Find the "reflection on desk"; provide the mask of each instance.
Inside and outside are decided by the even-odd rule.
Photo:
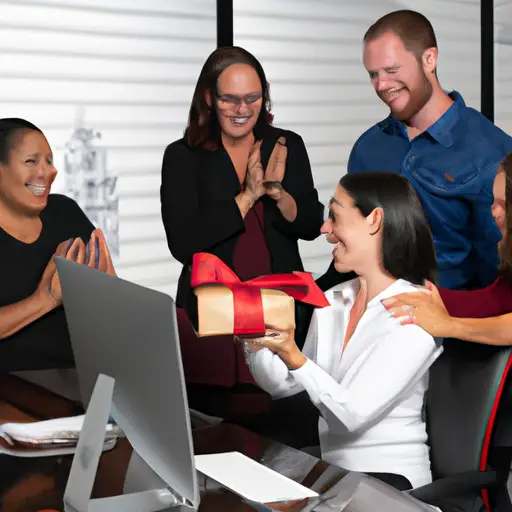
[[[345,510],[349,512],[366,512],[359,507],[366,500],[357,500],[346,508],[340,506],[338,498],[340,482],[351,480],[351,488],[356,489],[362,476],[336,467],[305,453],[270,440],[236,425],[224,423],[210,427],[203,427],[193,431],[194,450],[196,454],[204,454],[237,451],[323,495],[317,499],[292,503],[272,504],[266,507],[256,504],[251,504],[206,477],[200,477],[201,503],[199,512],[248,512],[258,510],[310,511],[315,510]],[[26,459],[2,456],[0,460],[0,510],[7,512],[32,512],[44,510],[64,510],[62,501],[73,457],[38,458]],[[36,421],[83,413],[79,405],[39,387],[12,376],[2,376],[0,380],[0,423],[15,421]],[[115,449],[102,455],[92,496],[98,498],[122,494],[124,480],[132,452],[128,440],[122,439]],[[403,512],[427,510],[432,509],[410,502],[401,505],[395,501],[403,495],[381,483],[379,487],[392,497],[393,508],[383,508],[380,500],[378,506],[379,512]],[[373,489],[373,501],[378,490]],[[368,481],[375,481],[364,477]]]

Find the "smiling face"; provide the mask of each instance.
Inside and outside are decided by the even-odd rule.
[[[50,147],[44,135],[39,131],[23,129],[17,131],[12,140],[7,162],[0,164],[0,200],[11,210],[20,214],[34,216],[38,215],[46,206],[49,193],[57,172],[53,164],[53,155]]]
[[[355,206],[354,201],[344,188],[338,185],[334,197],[330,200],[329,211],[329,218],[324,223],[321,229],[322,233],[327,235],[327,240],[335,246],[332,252],[334,260],[335,269],[339,272],[355,271],[358,275],[365,275],[381,259],[380,252],[380,236],[373,236],[382,220],[382,213],[377,208],[367,217],[363,216],[360,210]]]
[[[433,87],[426,74],[432,74],[437,64],[437,54],[434,48],[427,51],[426,58],[419,60],[413,52],[407,50],[401,39],[391,32],[387,32],[377,38],[366,42],[364,49],[363,62],[369,74],[371,82],[379,98],[389,107],[391,115],[400,121],[408,121],[423,109],[432,96]]]
[[[213,99],[216,107],[219,124],[224,135],[234,139],[243,138],[252,132],[262,109],[262,86],[258,75],[254,68],[246,64],[232,64],[221,73],[218,80],[216,93]]]

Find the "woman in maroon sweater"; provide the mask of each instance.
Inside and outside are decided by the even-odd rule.
[[[294,132],[277,128],[270,124],[270,100],[269,89],[263,69],[255,57],[240,47],[224,47],[214,51],[207,60],[200,74],[190,108],[189,121],[184,137],[172,143],[166,148],[163,160],[161,194],[162,218],[171,255],[183,265],[176,296],[182,353],[190,407],[234,421],[263,413],[271,404],[270,397],[256,386],[248,368],[240,345],[233,342],[233,335],[197,339],[191,326],[197,324],[197,301],[190,284],[192,257],[197,252],[211,252],[233,269],[242,281],[268,274],[301,271],[303,267],[297,241],[318,238],[323,220],[323,205],[319,202],[306,149],[302,138]]]
[[[440,289],[429,283],[428,289],[420,292],[398,295],[383,302],[384,306],[396,317],[402,319],[401,324],[415,323],[434,336],[460,339],[480,343],[495,345],[512,345],[512,339],[512,152],[501,163],[494,183],[492,213],[503,236],[499,249],[501,263],[500,276],[493,284],[481,290],[467,291]]]

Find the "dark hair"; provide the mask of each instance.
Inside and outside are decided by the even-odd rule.
[[[421,204],[414,190],[406,179],[398,174],[385,172],[367,172],[363,173],[349,174],[342,177],[339,183],[350,195],[363,216],[368,216],[375,208],[382,208],[383,212],[382,243],[382,263],[384,270],[397,279],[403,279],[415,284],[423,285],[426,278],[435,284],[437,277],[437,266],[435,250],[429,224]]]
[[[29,130],[33,130],[42,133],[42,131],[35,125],[23,119],[17,118],[2,118],[0,121],[0,164],[7,164],[9,161],[9,155],[14,146],[16,136],[17,136],[20,131]]]
[[[512,153],[509,153],[502,161],[497,172],[504,172],[506,185],[505,192],[506,225],[506,229],[500,249],[500,270],[502,275],[508,282],[512,283]]]
[[[403,43],[406,49],[415,54],[419,60],[428,48],[437,48],[437,42],[434,30],[429,20],[423,14],[410,10],[398,10],[385,15],[375,22],[367,31],[364,36],[364,43],[381,37],[385,32],[390,32],[396,35]]]
[[[260,63],[251,53],[240,47],[222,47],[215,50],[207,59],[201,71],[194,93],[189,113],[188,125],[185,131],[185,140],[191,147],[206,146],[217,147],[220,141],[220,126],[218,121],[216,109],[207,105],[205,97],[207,92],[211,92],[213,103],[217,89],[218,78],[223,71],[233,64],[246,64],[252,67],[258,75],[261,83],[263,104],[255,128],[260,129],[267,125],[270,118],[271,104],[269,86],[263,69]]]

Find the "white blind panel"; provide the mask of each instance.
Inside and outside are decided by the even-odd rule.
[[[369,26],[385,13],[404,8],[420,11],[430,19],[436,32],[440,49],[439,74],[443,86],[447,89],[455,88],[461,92],[470,105],[480,108],[480,7],[479,0],[336,0],[234,0],[234,32],[235,44],[244,47],[260,59],[270,82],[276,125],[296,131],[304,138],[311,160],[314,178],[322,201],[326,204],[340,177],[345,173],[350,150],[357,137],[373,124],[387,115],[387,110],[376,96],[362,63],[362,37]],[[331,248],[322,236],[313,242],[301,242],[301,254],[307,271],[323,272],[331,260]]]
[[[200,70],[206,58],[216,45],[216,0],[122,0],[13,0],[0,4],[0,117],[23,117],[41,126],[54,150],[60,174],[53,191],[70,194],[68,173],[69,145],[77,128],[100,132],[101,138],[94,140],[94,147],[102,149],[104,160],[95,161],[88,183],[96,184],[96,192],[101,189],[101,178],[106,176],[115,181],[114,198],[99,204],[119,227],[111,230],[112,246],[116,237],[120,247],[116,266],[121,277],[174,295],[181,266],[170,257],[160,216],[159,186],[163,152],[167,144],[181,136],[186,124],[190,102]]]
[[[508,133],[512,135],[512,69],[511,65],[512,61],[512,0],[495,0],[495,43],[494,47],[495,53],[495,121],[498,126]]]

